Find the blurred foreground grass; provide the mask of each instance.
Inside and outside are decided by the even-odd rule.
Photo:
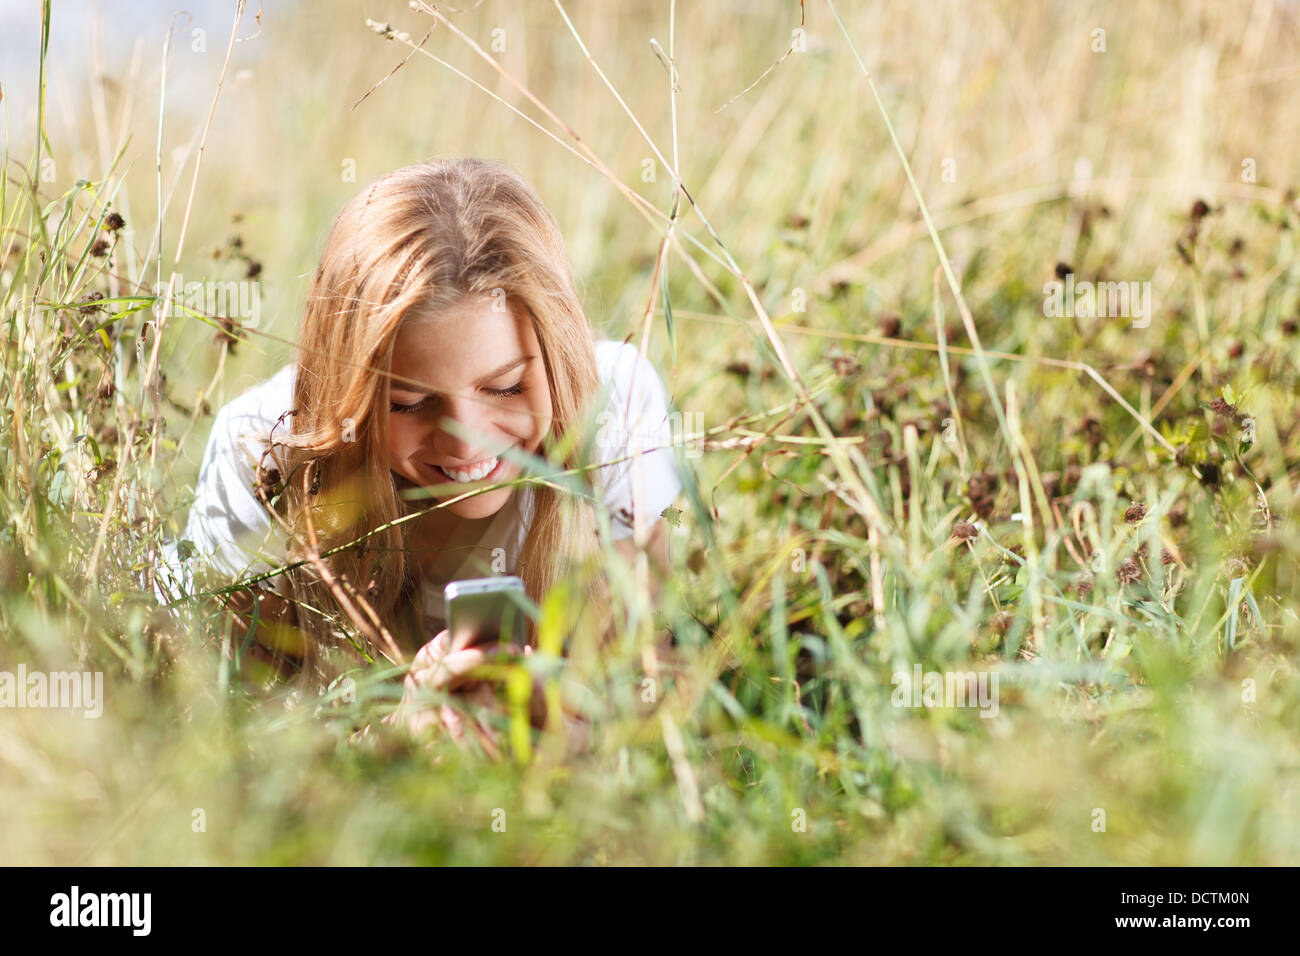
[[[36,103],[4,99],[9,140],[0,199],[0,279],[7,413],[0,425],[0,670],[104,670],[105,712],[0,709],[0,861],[7,863],[1292,863],[1300,859],[1295,512],[1300,440],[1296,402],[1300,307],[1295,3],[940,4],[941,11],[842,3],[839,13],[872,75],[961,283],[992,379],[985,379],[875,101],[826,3],[810,3],[799,47],[733,103],[790,45],[799,5],[679,4],[664,1],[607,14],[594,2],[562,9],[660,152],[654,151],[588,64],[557,6],[489,3],[449,17],[580,135],[618,178],[666,213],[673,207],[671,161],[771,316],[801,378],[883,516],[877,533],[777,360],[738,278],[692,243],[673,244],[666,265],[673,335],[652,277],[665,221],[641,214],[598,172],[448,69],[418,53],[357,108],[351,107],[411,50],[365,29],[367,16],[421,39],[430,21],[396,4],[316,3],[246,11],[206,144],[191,216],[184,216],[200,135],[227,47],[228,20],[186,22],[173,37],[159,150],[159,63],[170,10],[160,7],[133,53],[88,39],[83,75],[52,60],[39,150]],[[358,669],[355,702],[292,699],[231,677],[212,608],[187,603],[178,624],[159,612],[146,580],[161,541],[180,533],[212,411],[288,358],[306,279],[335,210],[364,183],[399,165],[455,152],[503,158],[520,168],[560,220],[594,325],[612,336],[638,335],[647,300],[654,304],[652,352],[678,408],[710,433],[672,536],[677,586],[658,611],[699,671],[648,720],[636,715],[644,674],[632,634],[593,685],[594,752],[500,764],[444,747],[439,762],[378,722],[398,693],[392,670]],[[181,314],[155,340],[151,305],[174,267],[189,281],[259,280],[260,321]],[[1152,282],[1151,319],[1046,317],[1043,286],[1061,272],[1084,279]],[[892,676],[923,671],[998,673],[998,710],[894,707]],[[443,26],[424,46],[540,121],[542,115]],[[675,230],[722,254],[685,200]],[[676,128],[667,72],[649,38],[677,60]]]

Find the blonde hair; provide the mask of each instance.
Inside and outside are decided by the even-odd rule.
[[[403,516],[429,508],[431,502],[404,500],[388,464],[388,375],[397,331],[406,318],[443,310],[466,296],[505,295],[509,307],[530,318],[545,361],[553,415],[551,435],[557,441],[571,428],[578,428],[600,384],[591,332],[578,298],[562,238],[555,220],[526,182],[505,165],[473,157],[406,166],[386,175],[348,202],[331,228],[308,297],[300,329],[291,434],[282,440],[287,519],[294,533],[290,557],[297,558],[314,533],[317,554],[342,546]],[[394,634],[402,633],[410,648],[435,636],[418,632],[423,622],[415,600],[419,570],[405,557],[409,521],[370,535],[361,544],[324,558],[336,586],[363,597]],[[571,569],[590,565],[597,546],[595,516],[588,502],[548,485],[534,484],[532,514],[517,569],[530,598],[540,604],[555,583]],[[338,644],[333,621],[340,606],[333,589],[310,564],[288,572],[294,621],[304,637],[302,674],[330,677],[321,652]],[[605,609],[609,592],[598,573],[588,578],[586,599]],[[561,466],[571,469],[586,460],[587,446],[577,440]]]

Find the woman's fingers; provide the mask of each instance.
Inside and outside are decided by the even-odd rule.
[[[453,740],[459,744],[463,741],[464,731],[462,719],[449,704],[442,704],[440,710],[441,719],[444,725],[448,730]]]
[[[435,726],[436,722],[433,714],[426,710],[412,713],[407,717],[407,725],[410,732],[415,735],[421,734],[426,729],[431,726]]]
[[[443,724],[448,730],[454,742],[464,750],[468,747],[467,737],[464,719],[449,705],[443,704],[439,713]],[[468,720],[473,733],[483,749],[492,759],[497,760],[501,758],[500,748],[491,729],[472,715]],[[489,689],[487,696],[490,701],[496,702]],[[482,699],[482,694],[476,694],[476,701]]]
[[[502,755],[499,747],[496,742],[495,738],[491,731],[475,721],[473,725],[476,734],[483,748],[493,760],[500,760]]]
[[[416,654],[412,665],[412,669],[427,667],[438,659],[445,655],[449,649],[450,636],[448,630],[443,630],[431,640],[423,645]]]
[[[473,715],[480,709],[495,710],[500,708],[496,689],[490,682],[469,677],[470,672],[486,663],[497,648],[486,649],[481,646],[459,646],[459,642],[452,642],[449,631],[443,630],[418,651],[406,676],[404,702],[413,701],[425,687],[458,693],[470,708],[470,717],[463,716],[447,702],[409,715],[408,724],[416,734],[430,726],[445,727],[455,743],[462,748],[468,746],[469,731],[477,739],[483,750],[494,759],[501,759],[501,750],[491,726]],[[521,649],[516,646],[509,649],[512,653],[530,656],[533,650],[527,646]]]
[[[458,651],[453,651],[419,667],[413,666],[407,677],[416,685],[453,690],[465,682],[464,675],[485,662],[486,656],[482,650],[473,647]]]

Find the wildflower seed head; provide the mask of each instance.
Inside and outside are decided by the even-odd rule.
[[[1131,557],[1129,557],[1119,564],[1116,570],[1115,575],[1117,582],[1123,585],[1135,583],[1141,579],[1143,574],[1141,566],[1138,561]]]
[[[1127,508],[1124,514],[1124,520],[1129,523],[1137,523],[1144,519],[1148,512],[1145,505],[1139,502],[1135,502]]]

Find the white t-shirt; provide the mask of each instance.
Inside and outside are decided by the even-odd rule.
[[[215,417],[196,484],[195,498],[182,539],[195,545],[195,557],[233,579],[267,571],[285,562],[286,537],[255,495],[256,469],[275,423],[292,405],[296,364],[291,364],[223,406]],[[601,340],[594,343],[600,380],[609,397],[597,422],[596,449],[601,462],[615,462],[601,467],[601,503],[610,516],[611,537],[618,539],[632,535],[633,465],[640,465],[639,508],[647,527],[655,522],[682,490],[671,442],[673,438],[664,389],[652,365],[629,343]],[[533,508],[532,486],[520,486],[496,514],[451,579],[490,576],[496,548],[504,549],[505,573],[515,573]],[[424,581],[423,596],[426,615],[445,623],[442,582]],[[167,544],[161,571],[191,590],[174,545]],[[293,418],[287,416],[277,428],[276,435],[288,433]],[[638,449],[654,449],[636,459],[618,462]],[[283,593],[283,575],[267,581]],[[268,455],[267,467],[276,466]]]

